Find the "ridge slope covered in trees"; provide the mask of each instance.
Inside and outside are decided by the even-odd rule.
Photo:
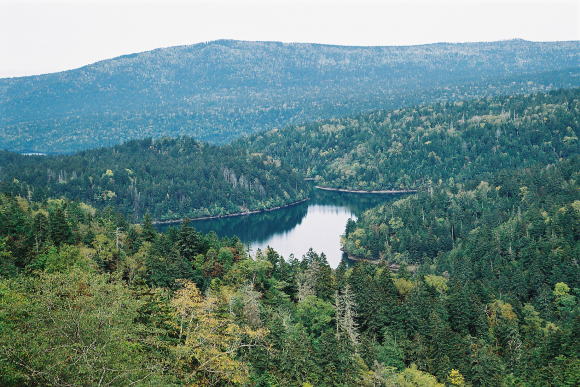
[[[148,211],[158,220],[231,214],[275,207],[304,199],[309,189],[302,179],[302,175],[315,178],[320,186],[361,190],[402,189],[426,189],[450,179],[460,182],[491,175],[500,170],[552,163],[577,153],[580,107],[579,88],[527,95],[487,98],[369,113],[349,118],[328,120],[266,132],[227,146],[208,145],[189,138],[132,141],[116,147],[91,150],[68,156],[26,156],[0,151],[0,186],[4,191],[38,200],[64,196],[100,207],[113,205],[137,221]]]
[[[170,220],[230,214],[270,208],[288,204],[306,198],[309,191],[299,174],[265,156],[249,154],[245,149],[239,147],[211,145],[183,137],[178,139],[136,140],[111,148],[102,148],[65,156],[26,156],[0,150],[0,187],[2,191],[39,201],[63,196],[75,200],[81,200],[98,208],[112,206],[137,221],[146,213],[159,220]]]
[[[192,136],[200,140],[221,143],[242,135],[311,120],[348,115],[371,109],[393,109],[441,100],[456,100],[483,96],[540,91],[557,87],[578,87],[580,42],[532,42],[520,40],[457,44],[444,43],[415,46],[387,47],[360,47],[291,43],[220,40],[201,44],[166,48],[114,58],[69,71],[35,76],[0,79],[0,149],[24,152],[60,153],[122,143],[134,138]]]
[[[577,153],[580,133],[580,89],[576,88],[528,95],[505,96],[452,102],[406,108],[390,111],[383,110],[340,119],[331,119],[258,134],[243,141],[254,151],[270,156],[316,180],[319,185],[334,188],[370,190],[427,188],[440,180],[454,179],[459,181],[489,174],[502,169],[515,169],[536,164],[545,165]]]
[[[395,274],[386,266],[361,262],[332,269],[323,256],[311,251],[301,259],[285,259],[270,248],[251,258],[239,240],[199,234],[187,223],[159,234],[148,221],[134,226],[110,209],[100,211],[81,203],[58,199],[37,203],[0,193],[0,383],[6,386],[99,384],[157,386],[161,385],[354,386],[576,386],[580,372],[577,343],[579,307],[578,242],[580,215],[578,160],[570,159],[548,166],[509,172],[476,187],[436,186],[432,196],[413,196],[378,212],[389,219],[386,240],[392,245],[392,256],[416,252],[416,246],[395,243],[408,241],[404,232],[416,233],[434,253],[411,273],[403,263]],[[448,225],[463,222],[463,228],[450,243],[433,243],[425,233],[450,234]],[[465,219],[454,209],[445,212],[445,204],[465,206]],[[376,227],[363,221],[358,225],[374,232]],[[358,227],[347,238],[358,235]]]

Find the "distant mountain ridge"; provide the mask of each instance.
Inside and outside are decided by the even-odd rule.
[[[483,43],[441,43],[417,46],[367,47],[323,45],[317,44],[219,40],[195,45],[170,47],[113,58],[72,70],[45,75],[0,79],[0,148],[15,151],[65,152],[116,144],[135,138],[189,135],[205,141],[221,143],[246,134],[300,122],[346,115],[377,108],[388,109],[443,100],[457,100],[476,96],[541,91],[557,87],[580,87],[580,41],[540,43],[517,40]]]

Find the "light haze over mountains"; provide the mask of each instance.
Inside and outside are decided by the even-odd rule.
[[[580,45],[579,41],[559,42],[533,42],[521,40],[458,44],[442,43],[416,46],[364,47],[293,43],[218,40],[206,43],[166,48],[118,57],[64,72],[35,76],[0,79],[0,149],[23,152],[30,151],[60,153],[116,144],[135,138],[188,135],[201,140],[220,143],[263,130],[324,118],[347,115],[374,109],[389,109],[444,100],[456,100],[489,95],[523,93],[580,85]]]

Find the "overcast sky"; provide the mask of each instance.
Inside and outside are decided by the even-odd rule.
[[[394,1],[382,0],[193,0],[189,1],[83,0],[0,0],[0,77],[37,74],[71,69],[100,60],[124,54],[175,45],[180,45],[225,38],[248,40],[272,40],[290,42],[310,42],[352,45],[402,45],[441,42],[485,41],[520,38],[537,41],[580,40],[580,0],[553,0],[535,1],[513,0],[496,1],[484,0],[418,0]]]

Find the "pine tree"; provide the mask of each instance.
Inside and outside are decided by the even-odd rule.
[[[201,237],[197,231],[190,224],[189,220],[187,218],[182,224],[180,228],[178,236],[177,245],[179,251],[182,257],[190,261],[193,261],[197,255],[203,253],[202,248],[202,244]]]
[[[151,217],[149,213],[147,213],[144,217],[144,219],[142,231],[143,238],[144,240],[149,242],[153,242],[157,234],[156,230],[153,226]]]
[[[49,212],[48,225],[49,223],[49,231],[52,242],[57,246],[59,246],[64,243],[70,243],[72,239],[72,233],[71,228],[68,223],[66,217],[65,213],[62,207],[58,206],[55,210]]]
[[[398,292],[391,277],[391,272],[385,263],[376,273],[373,285],[372,303],[375,307],[375,312],[370,316],[369,323],[369,329],[378,334],[382,333],[385,327],[396,327],[401,319],[400,312],[400,308],[398,304]]]

